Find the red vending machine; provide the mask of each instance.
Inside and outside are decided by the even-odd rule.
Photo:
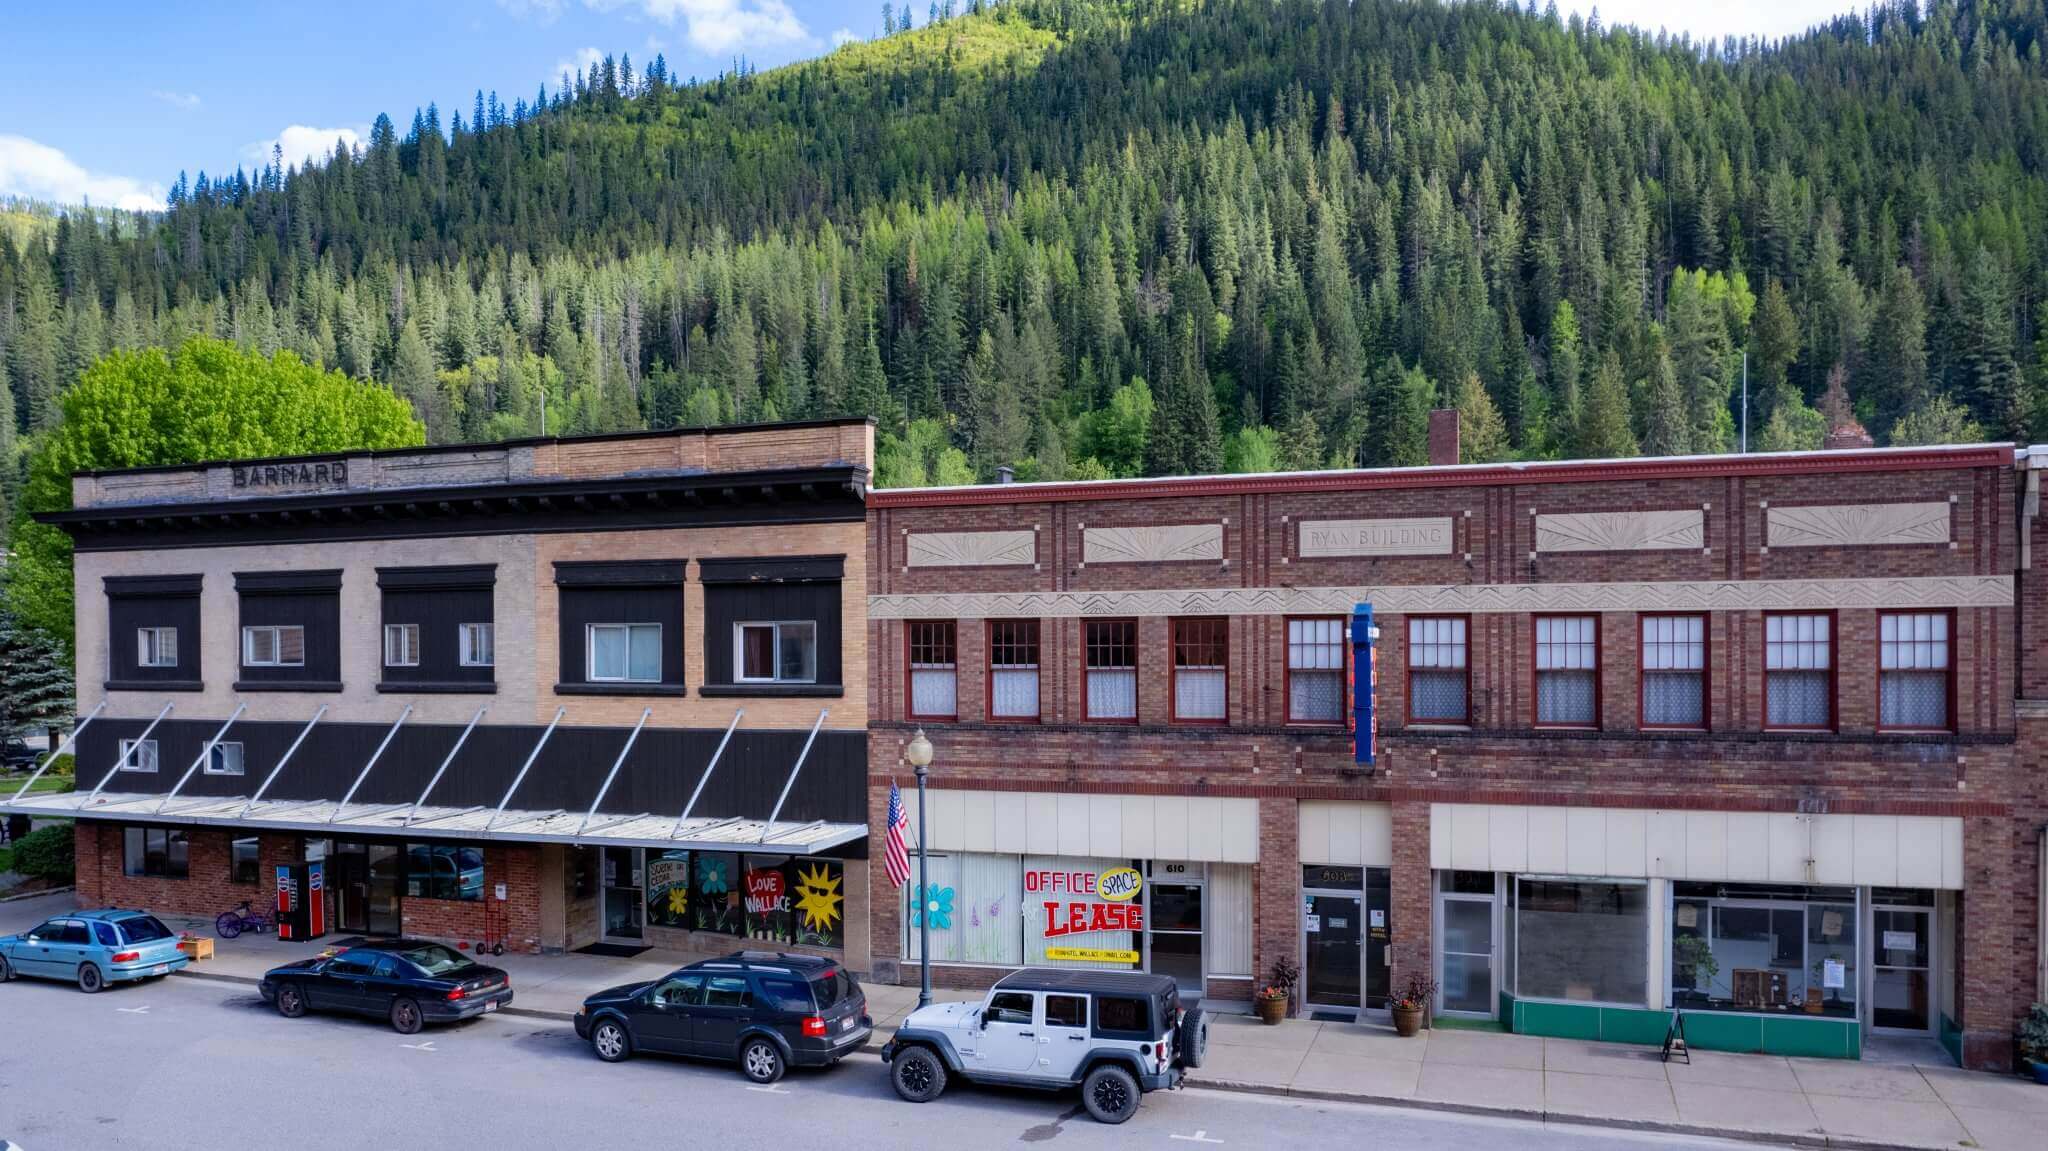
[[[324,864],[320,860],[277,866],[277,902],[276,913],[277,935],[280,940],[299,941],[317,939],[325,934]]]

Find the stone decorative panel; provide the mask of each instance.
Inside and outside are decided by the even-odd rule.
[[[1123,527],[1088,527],[1084,529],[1083,562],[1089,564],[1112,563],[1150,563],[1192,561],[1214,561],[1222,559],[1223,531],[1220,522],[1170,525]]]
[[[1852,579],[1685,581],[1533,584],[1424,585],[1300,588],[1273,587],[1157,590],[886,595],[869,597],[869,616],[875,619],[1042,617],[1046,618],[1199,615],[1348,615],[1356,603],[1371,602],[1381,613],[1520,613],[1541,612],[1795,610],[1885,608],[2010,607],[2014,599],[2011,576],[1947,576]]]
[[[1848,505],[1772,506],[1767,508],[1768,547],[1843,546],[1873,546],[1949,543],[1951,504],[1945,502]]]
[[[1302,558],[1347,557],[1400,555],[1443,555],[1452,552],[1454,536],[1451,517],[1303,521],[1299,526],[1298,554]]]
[[[1542,514],[1535,515],[1535,549],[1543,553],[1698,549],[1704,546],[1704,513],[1695,507],[1691,509]]]
[[[1036,561],[1036,532],[1029,530],[969,532],[916,532],[906,536],[906,562],[909,567],[949,567],[1030,565]]]

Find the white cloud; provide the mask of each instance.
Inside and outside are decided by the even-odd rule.
[[[546,24],[551,23],[561,15],[565,7],[566,0],[498,0],[498,6],[516,18],[522,19],[531,18],[539,23]]]
[[[337,141],[345,142],[351,149],[361,146],[369,134],[368,125],[325,128],[294,124],[286,127],[275,137],[250,143],[242,149],[245,160],[253,167],[270,162],[274,145],[281,149],[284,163],[288,166],[304,167],[310,162],[324,162],[333,154]]]
[[[89,171],[59,150],[22,136],[0,135],[0,196],[28,198],[75,205],[89,199],[93,204],[131,210],[158,210],[164,207],[166,190],[161,184],[147,183],[127,177]]]
[[[861,37],[848,28],[843,27],[834,31],[829,37],[831,45],[835,48],[842,46],[848,43],[859,41]]]
[[[811,42],[811,34],[785,0],[583,0],[587,6],[603,12],[629,6],[636,7],[647,17],[670,27],[682,21],[692,46],[702,52],[720,54],[739,49]]]
[[[198,108],[202,102],[201,97],[194,93],[182,92],[171,90],[154,90],[150,94],[153,99],[179,109],[189,110]]]
[[[557,81],[563,74],[569,74],[573,85],[574,77],[587,75],[591,65],[598,63],[603,57],[603,53],[595,47],[584,47],[557,62],[548,78],[551,83]]]

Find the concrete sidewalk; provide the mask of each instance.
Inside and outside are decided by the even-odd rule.
[[[1247,1092],[1740,1138],[1767,1143],[1862,1148],[2037,1150],[2048,1130],[2048,1088],[2001,1076],[1930,1064],[1858,1062],[1695,1051],[1690,1065],[1663,1063],[1656,1048],[1439,1028],[1402,1040],[1388,1026],[1293,1019],[1269,1027],[1246,1015],[1213,1014],[1206,1065],[1189,1076],[1190,1085]],[[510,973],[517,998],[511,1012],[559,1021],[569,1020],[586,996],[607,986],[652,979],[706,955],[656,949],[626,959],[578,954],[483,957]],[[345,937],[300,944],[254,935],[216,942],[216,958],[188,966],[184,976],[252,983],[272,966],[318,954]],[[879,1047],[915,1005],[917,989],[868,983],[865,988],[876,1029],[871,1047]],[[69,892],[0,905],[0,935],[26,929],[75,905]],[[212,923],[165,917],[172,927],[211,937]],[[939,990],[938,1001],[979,1000],[982,993]]]

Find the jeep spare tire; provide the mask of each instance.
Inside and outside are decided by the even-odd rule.
[[[1206,1014],[1200,1007],[1184,1010],[1179,1024],[1177,1044],[1180,1066],[1188,1070],[1199,1069],[1205,1059],[1208,1028]]]
[[[935,1099],[944,1091],[947,1081],[947,1070],[935,1052],[923,1046],[910,1046],[896,1053],[890,1065],[891,1084],[902,1099],[915,1103],[926,1103]]]

